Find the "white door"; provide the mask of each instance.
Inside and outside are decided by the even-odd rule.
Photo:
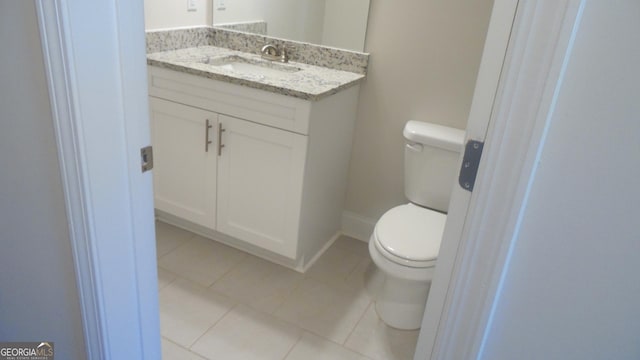
[[[247,242],[290,258],[295,258],[304,166],[307,137],[301,135],[226,116],[220,115],[219,119],[222,130],[222,146],[218,172],[218,231],[242,239]]]
[[[151,129],[154,152],[154,189],[155,207],[160,210],[211,229],[215,229],[216,213],[216,189],[217,133],[217,114],[188,106],[151,97],[150,104]]]
[[[510,256],[511,237],[519,226],[521,209],[526,202],[531,179],[536,169],[540,147],[543,142],[549,115],[553,110],[577,27],[580,21],[584,1],[570,0],[547,2],[525,2],[514,0],[496,0],[493,11],[467,128],[467,138],[486,141],[473,193],[467,192],[457,185],[453,191],[449,216],[444,235],[433,284],[427,304],[415,359],[476,359],[481,350],[496,295],[501,291],[502,272]]]

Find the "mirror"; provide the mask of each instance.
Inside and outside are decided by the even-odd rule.
[[[260,34],[279,38],[316,44],[357,51],[363,51],[366,31],[370,0],[213,0],[213,26],[223,28]]]

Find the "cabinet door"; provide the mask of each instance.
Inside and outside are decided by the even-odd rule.
[[[223,129],[222,136],[222,152],[218,162],[218,231],[243,240],[261,248],[266,249],[290,258],[295,258],[298,233],[302,187],[307,140],[306,136],[257,124],[247,121],[220,115],[219,120]]]
[[[216,213],[216,172],[217,150],[217,114],[191,107],[151,97],[150,104],[152,140],[154,153],[154,190],[155,208],[211,229],[215,229]],[[208,145],[204,144],[208,138],[212,142]]]

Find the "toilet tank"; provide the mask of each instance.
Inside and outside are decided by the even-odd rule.
[[[411,120],[405,126],[403,133],[405,140],[404,188],[406,197],[413,203],[447,213],[451,193],[458,173],[459,154],[463,147],[464,137],[464,130],[428,123]]]

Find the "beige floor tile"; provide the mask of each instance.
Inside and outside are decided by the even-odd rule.
[[[297,272],[254,256],[247,256],[245,259],[211,286],[212,289],[224,294],[238,301],[260,310],[270,313],[274,312],[285,300],[287,297],[302,280],[304,276]]]
[[[163,336],[187,348],[191,345],[214,324],[224,316],[235,304],[230,298],[214,293],[208,289],[184,279],[177,279],[160,291],[159,297],[160,307],[161,332]]]
[[[359,240],[343,235],[338,238],[334,244],[334,246],[341,248],[350,252],[356,255],[365,257],[369,257],[368,247],[368,243],[363,241]]]
[[[333,342],[324,339],[311,333],[305,332],[303,336],[284,360],[367,360],[366,357],[343,347]]]
[[[205,359],[176,344],[164,338],[163,338],[161,343],[162,349],[162,360],[205,360]]]
[[[342,344],[353,329],[366,309],[370,301],[364,291],[350,291],[343,289],[338,289],[311,278],[305,278],[278,310],[275,315],[300,327],[321,336],[336,342]]]
[[[306,277],[312,278],[328,284],[335,283],[343,283],[347,278],[358,265],[363,258],[362,256],[341,247],[334,243],[316,262],[305,274]]]
[[[411,360],[415,351],[419,331],[406,331],[394,329],[383,323],[378,317],[376,313],[374,304],[370,305],[364,316],[348,339],[345,345],[348,348],[358,352],[376,360]]]
[[[176,275],[168,271],[161,268],[157,268],[158,274],[158,290],[161,290],[172,282],[176,279]]]
[[[359,290],[364,288],[364,279],[365,273],[372,261],[369,257],[365,258],[362,258],[353,271],[349,275],[345,280],[346,286],[355,289]]]
[[[178,247],[194,236],[194,234],[190,232],[156,220],[156,249],[157,257],[160,257],[170,252]]]
[[[180,276],[207,287],[212,284],[248,255],[240,251],[212,240],[206,239],[199,236],[195,236],[185,244],[165,255],[160,258],[158,262],[160,267],[164,268]]]
[[[346,237],[339,238],[305,275],[163,223],[157,222],[159,264],[158,275],[162,327],[164,359],[222,359],[303,359],[307,360],[376,359],[411,359],[417,338],[417,332],[405,332],[388,328],[379,320],[363,287],[363,275],[370,261],[366,243]]]
[[[238,360],[282,360],[301,336],[301,329],[276,318],[243,305],[238,305],[204,335],[191,347],[192,351],[211,359]]]

